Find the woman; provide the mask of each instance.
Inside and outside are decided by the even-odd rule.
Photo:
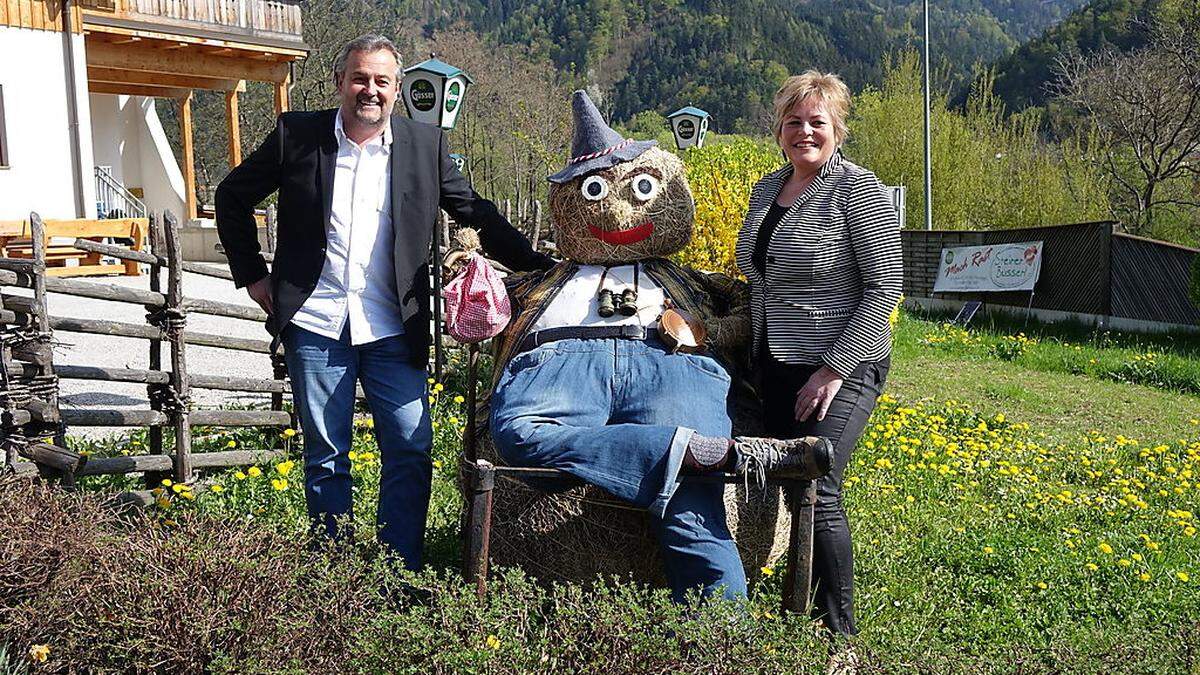
[[[846,160],[839,151],[848,134],[845,120],[851,103],[848,88],[836,75],[810,71],[786,80],[774,98],[774,135],[789,164],[761,179],[752,190],[749,209],[737,242],[736,259],[752,287],[753,359],[761,374],[764,411],[767,433],[783,439],[812,435],[828,437],[836,448],[832,471],[817,481],[813,569],[815,610],[834,634],[855,635],[852,599],[852,547],[841,493],[845,468],[883,387],[889,365],[891,342],[889,318],[899,299],[902,285],[901,248],[897,219],[885,189],[873,173]]]

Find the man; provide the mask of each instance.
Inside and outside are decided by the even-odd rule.
[[[382,461],[378,522],[380,539],[413,570],[421,565],[423,535],[430,493],[432,436],[426,391],[430,317],[430,256],[433,226],[440,206],[457,220],[478,227],[484,248],[503,264],[518,270],[544,269],[552,264],[500,215],[493,204],[476,194],[454,165],[442,130],[392,115],[402,63],[396,47],[385,37],[367,34],[348,43],[336,59],[333,76],[341,106],[335,110],[285,113],[260,147],[222,181],[216,192],[217,227],[235,280],[268,314],[268,328],[283,345],[295,403],[304,431],[306,502],[315,526],[337,539],[340,519],[352,513],[350,463],[355,382],[361,381],[374,421]],[[270,274],[260,253],[252,208],[278,189],[279,241]]]

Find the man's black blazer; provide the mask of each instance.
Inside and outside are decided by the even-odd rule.
[[[270,194],[279,190],[277,246],[270,274],[274,314],[267,321],[268,330],[277,336],[316,287],[325,260],[326,226],[330,219],[333,182],[338,146],[334,130],[336,109],[320,111],[284,113],[265,141],[219,184],[215,198],[217,228],[236,286],[240,288],[269,275],[258,241],[253,209]],[[516,271],[548,268],[553,261],[532,249],[528,241],[500,215],[494,204],[478,195],[457,169],[449,154],[445,135],[438,127],[392,116],[391,207],[394,236],[394,270],[403,323],[415,365],[424,365],[428,359],[430,315],[430,263],[433,227],[441,207],[458,222],[478,228],[483,246],[492,257]]]

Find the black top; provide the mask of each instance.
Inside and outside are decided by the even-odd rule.
[[[762,222],[751,258],[752,263],[760,274],[765,277],[766,273],[767,251],[773,233],[790,207],[783,207],[773,200]]]

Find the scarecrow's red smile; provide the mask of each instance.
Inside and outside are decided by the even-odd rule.
[[[588,226],[590,233],[595,237],[603,242],[615,245],[626,245],[635,243],[645,240],[653,234],[654,226],[652,221],[648,220],[643,223],[634,227],[621,230],[610,231],[601,229],[593,225]]]

